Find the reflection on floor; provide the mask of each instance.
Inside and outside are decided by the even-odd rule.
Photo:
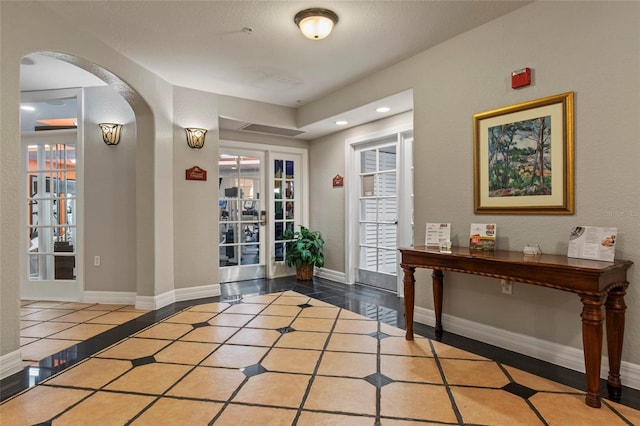
[[[78,345],[71,353],[89,355],[50,357],[66,367],[21,394],[5,400],[0,407],[1,424],[20,425],[46,424],[185,425],[411,425],[431,424],[534,425],[611,425],[640,424],[640,412],[629,406],[604,400],[601,410],[584,405],[584,392],[558,382],[572,382],[578,375],[551,368],[561,380],[553,381],[531,373],[518,364],[537,369],[545,364],[445,333],[443,342],[417,336],[413,342],[403,339],[401,302],[391,295],[357,286],[347,288],[317,279],[308,284],[288,280],[260,281],[224,286],[222,297],[174,305],[146,314],[91,339],[84,346]],[[417,333],[433,338],[428,327],[417,327]],[[623,396],[637,399],[638,392],[624,388]],[[58,368],[45,368],[45,375],[57,372]]]
[[[137,309],[132,306],[120,305],[42,301],[22,301],[20,312],[20,334],[22,357],[27,365],[34,363],[115,327],[136,318],[146,312]]]

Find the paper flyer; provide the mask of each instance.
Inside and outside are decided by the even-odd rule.
[[[617,227],[611,227],[575,226],[571,229],[570,234],[568,252],[568,257],[596,260],[609,261],[614,261],[615,248],[617,237]]]
[[[430,246],[439,246],[440,242],[450,241],[451,235],[451,223],[427,223],[426,230],[425,245]]]
[[[470,240],[469,249],[479,251],[495,251],[496,235],[496,224],[475,224],[471,224],[470,233]]]

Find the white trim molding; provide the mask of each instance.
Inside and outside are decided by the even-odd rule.
[[[528,356],[579,372],[585,373],[583,350],[562,345],[533,337],[512,332],[481,324],[443,313],[443,322],[446,326],[447,331],[475,340]],[[622,378],[623,385],[635,389],[640,389],[640,365],[622,361],[620,374]],[[432,309],[415,306],[413,321],[433,327],[435,323],[435,315]],[[601,367],[601,378],[606,379],[608,374],[608,358],[603,355]]]
[[[185,301],[218,296],[221,294],[220,289],[220,284],[212,284],[209,285],[175,289],[156,296],[136,296],[135,301],[135,306],[137,309],[150,310],[156,310],[179,301]]]
[[[316,267],[314,275],[320,278],[326,279],[332,281],[342,284],[346,284],[346,275],[344,272],[340,272],[324,268]]]
[[[213,297],[220,296],[221,292],[220,288],[220,284],[213,284],[209,285],[176,289],[175,292],[175,301],[183,301],[200,299]]]
[[[20,372],[23,368],[21,351],[19,348],[18,350],[8,353],[4,355],[0,356],[0,379],[3,379],[16,373]]]
[[[141,296],[137,295],[135,305],[136,309],[147,310],[156,310],[171,304],[175,302],[175,290],[172,290],[156,296]]]
[[[85,303],[112,304],[117,304],[134,305],[136,302],[136,292],[126,292],[104,291],[84,291],[82,301]]]

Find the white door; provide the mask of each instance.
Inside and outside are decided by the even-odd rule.
[[[395,292],[397,285],[396,279],[398,212],[398,188],[396,152],[396,142],[394,138],[389,141],[385,141],[359,148],[360,177],[359,212],[359,266],[356,272],[356,281]]]
[[[23,201],[21,211],[21,248],[23,255],[21,263],[21,298],[26,299],[77,301],[81,299],[83,290],[82,279],[81,196],[81,116],[81,94],[79,90],[63,90],[46,93],[29,93],[24,95],[21,104],[21,130],[22,184]]]
[[[270,206],[270,234],[272,243],[270,248],[269,277],[273,278],[292,274],[294,270],[285,264],[286,250],[286,241],[283,236],[283,232],[287,229],[293,231],[299,230],[300,225],[308,226],[308,217],[306,213],[308,201],[306,194],[306,171],[303,154],[292,152],[270,152],[269,177],[271,201]]]
[[[264,152],[221,148],[219,155],[219,252],[220,282],[231,282],[265,277],[266,218],[265,187],[263,167],[264,159]]]
[[[402,296],[402,276],[400,272],[398,248],[411,245],[413,230],[412,146],[413,139],[411,130],[385,132],[355,141],[347,141],[349,145],[348,158],[351,170],[347,178],[355,183],[349,186],[347,204],[347,235],[350,241],[355,241],[347,258],[347,282],[356,282],[395,292]]]
[[[283,233],[285,229],[297,230],[300,225],[308,223],[307,171],[306,167],[307,151],[303,149],[280,147],[274,149],[253,143],[230,141],[219,149],[219,259],[220,283],[260,278],[273,278],[294,274],[295,270],[286,266]]]

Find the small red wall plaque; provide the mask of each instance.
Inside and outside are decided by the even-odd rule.
[[[191,168],[186,170],[186,174],[185,179],[188,180],[206,181],[207,179],[207,171],[197,166],[195,166]]]
[[[333,179],[333,187],[343,187],[344,185],[344,178],[338,174]]]

